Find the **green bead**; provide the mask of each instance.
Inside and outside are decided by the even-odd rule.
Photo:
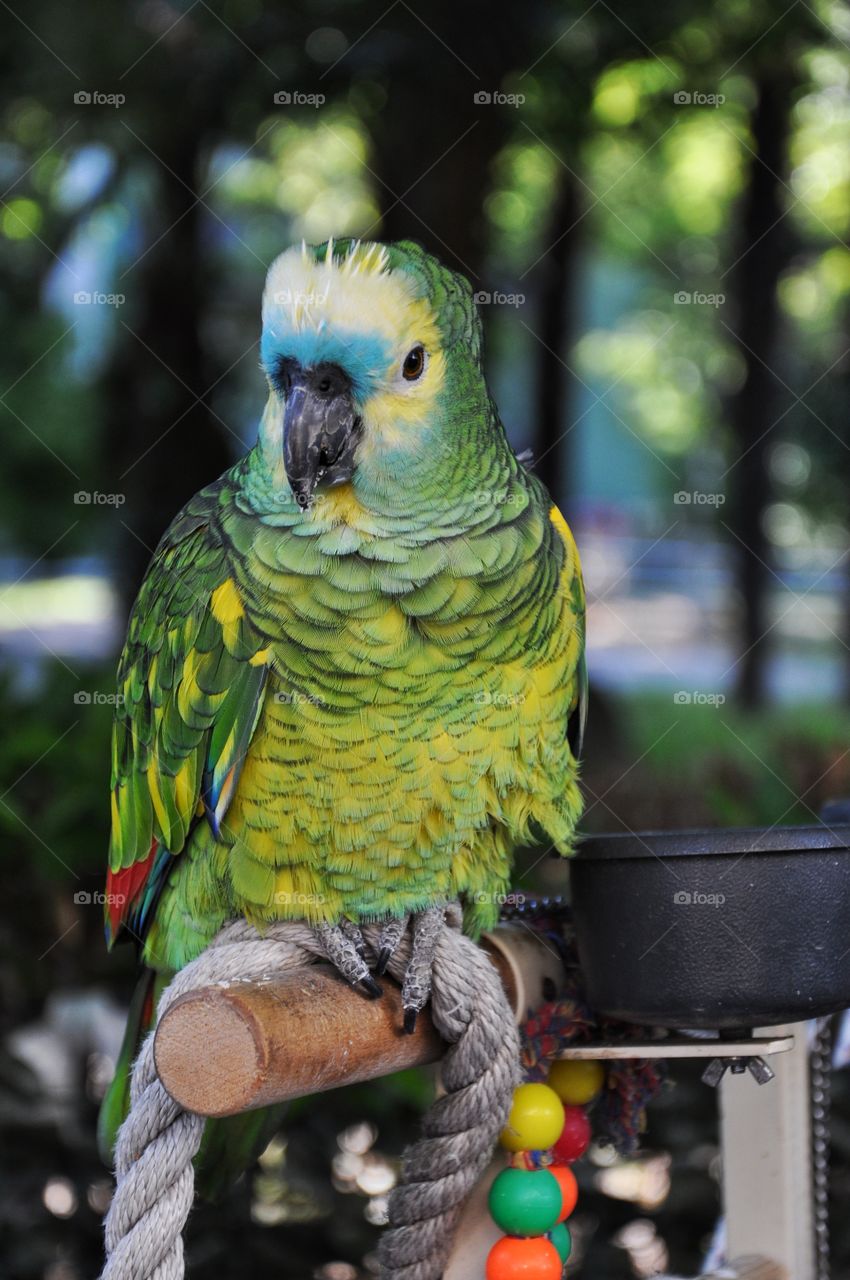
[[[547,1233],[549,1239],[557,1250],[562,1262],[566,1262],[569,1258],[572,1247],[572,1243],[570,1231],[564,1223],[559,1223]]]
[[[507,1234],[525,1237],[542,1235],[555,1226],[562,1209],[562,1198],[559,1183],[547,1169],[529,1171],[509,1168],[499,1173],[491,1187],[488,1201],[490,1213],[497,1225]]]

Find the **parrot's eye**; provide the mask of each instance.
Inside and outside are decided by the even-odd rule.
[[[425,353],[424,348],[420,345],[416,345],[407,355],[403,363],[402,370],[404,379],[408,381],[414,381],[420,378],[424,370],[425,364]]]

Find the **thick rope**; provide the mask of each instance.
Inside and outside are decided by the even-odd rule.
[[[434,961],[431,1012],[435,1027],[450,1046],[440,1067],[444,1092],[423,1117],[424,1136],[403,1155],[402,1181],[389,1196],[389,1226],[378,1249],[384,1280],[440,1280],[451,1245],[453,1231],[466,1198],[489,1161],[496,1138],[505,1125],[519,1074],[519,1035],[499,978],[484,952],[452,926],[443,928]],[[200,1147],[205,1118],[184,1111],[167,1093],[156,1075],[153,1031],[145,1040],[133,1068],[130,1113],[119,1131],[115,1154],[117,1186],[105,1224],[107,1260],[100,1280],[184,1280],[182,1232],[194,1198],[193,1160]],[[218,983],[267,980],[325,957],[311,929],[297,922],[277,922],[262,936],[243,920],[226,924],[206,950],[178,974],[159,999],[158,1018],[185,992]],[[400,980],[410,955],[410,940],[407,934],[389,963],[389,972]],[[375,958],[379,926],[365,926],[362,935]]]

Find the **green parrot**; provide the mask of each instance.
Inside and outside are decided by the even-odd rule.
[[[112,753],[112,829],[106,902],[109,945],[123,932],[138,940],[148,974],[105,1114],[110,1135],[126,1103],[126,1074],[138,1037],[153,1017],[156,983],[197,956],[229,917],[245,916],[260,929],[273,919],[307,920],[340,973],[370,994],[409,923],[413,949],[402,993],[407,1031],[429,997],[431,962],[445,907],[459,900],[471,935],[495,923],[517,846],[538,839],[568,854],[581,807],[577,761],[566,727],[584,718],[584,594],[577,550],[568,527],[544,488],[513,453],[482,374],[481,325],[469,283],[412,242],[388,244],[342,240],[290,249],[272,263],[264,292],[261,361],[270,389],[256,444],[243,459],[192,499],[163,534],[134,607],[119,670]],[[360,952],[358,926],[366,921],[382,924],[380,960],[373,974]]]

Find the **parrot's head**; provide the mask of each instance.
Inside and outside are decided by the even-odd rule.
[[[289,249],[269,269],[263,301],[262,363],[271,391],[260,434],[266,453],[280,458],[290,489],[301,507],[310,507],[317,485],[324,489],[351,481],[361,498],[405,486],[404,481],[459,473],[464,452],[475,452],[475,430],[490,422],[489,399],[481,368],[481,327],[470,284],[411,241],[388,244],[345,240]]]

